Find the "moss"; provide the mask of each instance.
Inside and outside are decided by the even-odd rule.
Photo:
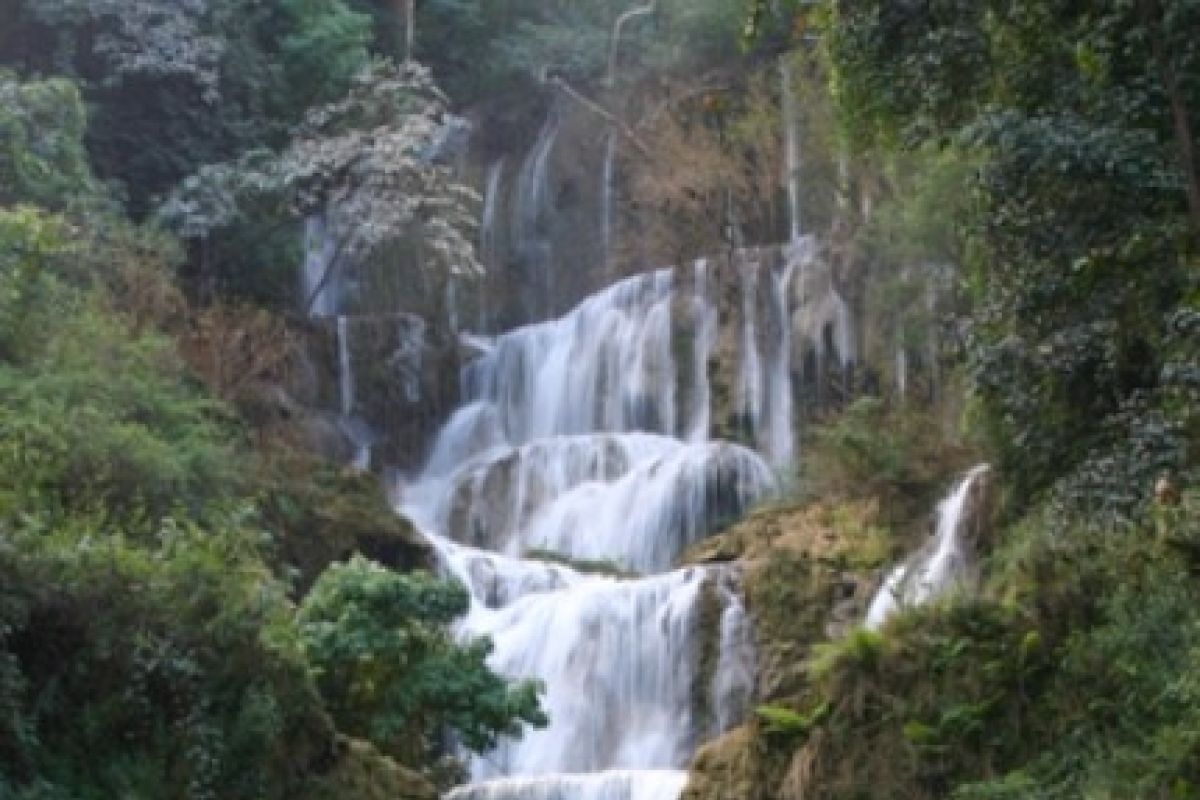
[[[753,726],[744,726],[735,729],[700,749],[693,761],[687,786],[680,800],[766,800],[768,795],[762,776],[761,749],[756,739],[756,734]]]
[[[327,565],[358,552],[393,568],[406,569],[429,566],[432,556],[429,546],[408,520],[398,515],[390,505],[378,479],[370,474],[339,468],[320,460],[290,450],[268,454],[261,467],[260,480],[265,489],[262,505],[265,522],[276,535],[280,559],[296,572],[296,591],[302,595]]]
[[[699,633],[696,657],[696,666],[691,689],[691,700],[693,728],[702,734],[712,729],[713,717],[712,699],[714,682],[720,659],[722,608],[721,597],[714,578],[710,576],[702,584],[697,605],[698,620],[697,625]]]
[[[809,494],[826,502],[873,501],[877,506],[879,520],[897,534],[898,551],[907,551],[924,536],[931,511],[951,480],[979,459],[934,411],[891,408],[875,397],[859,399],[830,423],[809,429],[806,435],[802,482]]]
[[[891,549],[891,533],[879,521],[878,508],[872,500],[861,500],[844,503],[785,503],[759,508],[721,534],[704,540],[686,551],[682,559],[684,564],[707,563],[768,557],[774,550],[811,557],[830,565],[848,569],[872,569],[887,562]]]
[[[555,551],[537,548],[527,549],[523,554],[524,558],[547,562],[568,567],[578,572],[617,578],[634,578],[639,577],[639,573],[627,569],[613,561],[601,559],[584,559],[574,558]]]
[[[432,784],[421,775],[403,767],[380,753],[371,743],[338,735],[335,759],[327,774],[311,782],[301,800],[436,800],[438,794]]]
[[[854,621],[862,618],[877,567],[888,552],[889,535],[877,522],[878,512],[872,503],[865,501],[842,505],[793,503],[759,509],[729,529],[687,552],[688,563],[742,559],[747,609],[754,622],[754,636],[758,655],[757,702],[796,710],[817,731],[825,714],[805,667],[816,646],[828,640],[832,621],[843,615]],[[759,799],[773,798],[788,769],[797,745],[795,737],[767,735],[760,721],[752,720],[747,726],[701,750],[693,765],[692,779],[684,796],[690,800]],[[702,639],[698,682],[712,681],[705,669],[720,653],[708,653]],[[719,598],[711,610],[705,597],[701,613],[715,615],[710,624],[719,636]],[[700,720],[706,712],[698,691],[693,693],[694,710]]]

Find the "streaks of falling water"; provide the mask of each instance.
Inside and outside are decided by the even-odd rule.
[[[709,272],[707,259],[698,259],[694,265],[694,284],[692,307],[694,329],[692,374],[694,387],[692,395],[693,401],[691,426],[688,433],[688,441],[701,442],[708,439],[711,425],[711,385],[709,375],[709,363],[718,335],[718,313],[709,296]]]
[[[505,800],[510,797],[525,800],[663,800],[680,795],[686,783],[687,772],[660,770],[656,771],[615,771],[599,774],[581,774],[534,778],[507,778],[454,790],[447,796],[447,800]]]
[[[563,318],[528,326],[489,340],[471,339],[480,357],[464,371],[465,405],[444,426],[422,475],[402,492],[401,507],[435,545],[444,567],[470,587],[471,608],[460,629],[463,636],[489,635],[495,644],[490,663],[505,675],[542,679],[550,727],[507,742],[471,763],[475,785],[456,790],[455,798],[563,798],[567,800],[673,800],[683,788],[683,767],[698,741],[740,720],[752,681],[753,655],[732,569],[723,566],[669,570],[686,544],[706,534],[715,520],[735,514],[772,486],[772,471],[755,452],[729,443],[674,438],[677,371],[671,346],[673,274],[664,270],[624,280],[589,298]],[[534,548],[578,558],[606,559],[651,575],[633,580],[602,577],[528,557]],[[712,676],[699,676],[698,656],[704,635],[716,637],[721,650]],[[701,607],[710,585],[720,607],[719,630],[703,630]],[[694,706],[701,677],[712,714],[702,717]]]
[[[480,223],[479,253],[482,264],[489,275],[494,276],[498,275],[501,262],[501,242],[499,220],[500,193],[504,172],[505,159],[499,157],[488,166],[485,179],[484,197]],[[477,311],[476,328],[481,331],[488,330],[490,326],[489,313],[489,291],[485,290],[475,292]],[[493,277],[488,280],[493,281],[497,278]]]
[[[467,368],[464,390],[468,400],[486,399],[496,404],[505,433],[514,444],[548,436],[577,433],[642,430],[669,433],[675,430],[675,372],[671,347],[671,290],[673,281],[670,269],[623,280],[587,299],[572,314],[497,337],[492,350]]]
[[[737,264],[741,274],[742,294],[742,305],[740,363],[738,390],[738,408],[753,432],[761,431],[763,398],[762,387],[762,368],[758,342],[757,321],[759,269],[760,265],[757,259],[744,259]]]
[[[503,175],[504,159],[500,158],[491,163],[487,170],[485,185],[484,200],[480,224],[480,253],[485,267],[491,269],[496,265],[498,258],[498,249],[499,245],[497,225],[500,186]]]
[[[808,251],[813,246],[811,238],[795,238],[786,251],[786,257],[781,267],[770,274],[769,296],[774,328],[777,334],[771,343],[769,353],[770,362],[765,374],[766,383],[767,417],[764,425],[761,446],[774,466],[782,466],[792,463],[794,456],[795,437],[792,423],[793,413],[791,373],[791,330],[788,300],[793,276],[799,264],[808,257]]]
[[[738,391],[738,408],[756,439],[758,447],[775,467],[785,467],[794,458],[794,435],[792,423],[791,344],[791,322],[788,303],[793,275],[811,244],[811,238],[801,236],[786,250],[787,256],[779,265],[773,267],[764,261],[761,253],[748,253],[736,261],[742,280],[742,318]],[[769,318],[759,322],[760,285],[765,276]]]
[[[727,572],[718,578],[718,586],[724,605],[720,625],[719,659],[714,676],[713,724],[710,733],[715,736],[731,729],[742,721],[750,705],[754,676],[755,655],[751,623],[737,587]]]
[[[353,416],[355,401],[355,384],[350,349],[350,336],[349,319],[343,315],[338,315],[336,319],[336,334],[338,358],[339,402],[340,423],[343,430],[354,445],[355,451],[351,464],[357,469],[364,470],[370,467],[370,439],[362,424]]]
[[[611,270],[614,223],[614,185],[618,135],[615,130],[609,133],[606,144],[602,173],[601,219],[602,265],[606,271]]]
[[[989,465],[978,465],[967,473],[938,507],[936,527],[932,539],[911,558],[893,569],[870,604],[865,624],[868,628],[877,629],[898,609],[928,602],[943,594],[967,577],[970,553],[964,535],[972,514],[978,511],[969,504],[973,489],[990,471]]]
[[[339,410],[344,417],[348,417],[352,414],[354,403],[354,381],[350,356],[348,318],[343,315],[339,315],[336,320],[336,332],[338,356],[339,398]]]
[[[549,197],[549,164],[561,127],[559,115],[556,111],[552,111],[541,131],[536,142],[523,163],[516,180],[512,208],[512,236],[515,252],[529,270],[532,278],[534,296],[528,300],[534,313],[543,316],[548,312],[553,297],[552,244],[546,229],[546,218],[550,210]]]
[[[305,314],[314,317],[329,317],[337,313],[337,284],[330,272],[336,255],[336,241],[328,234],[324,217],[318,213],[306,217],[304,224],[304,246],[305,254],[301,276],[301,303]]]
[[[785,136],[784,149],[785,154],[783,180],[787,191],[789,210],[789,240],[794,242],[801,237],[800,203],[800,145],[793,84],[793,71],[788,55],[783,55],[780,60],[782,104],[782,112]]]

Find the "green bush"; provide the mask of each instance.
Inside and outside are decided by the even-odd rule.
[[[358,556],[343,564],[331,566],[319,579],[300,607],[299,624],[308,657],[317,671],[320,690],[341,730],[367,738],[409,765],[429,764],[438,753],[443,726],[450,728],[472,751],[492,748],[500,735],[520,735],[523,722],[541,726],[547,722],[538,705],[538,685],[529,681],[510,686],[484,662],[492,647],[488,639],[455,644],[449,625],[467,611],[469,599],[464,587],[420,573],[404,575],[389,571]]]

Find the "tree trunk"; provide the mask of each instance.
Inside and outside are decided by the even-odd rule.
[[[1200,174],[1197,170],[1195,146],[1187,107],[1172,70],[1167,66],[1164,70],[1164,84],[1169,98],[1181,165],[1184,174],[1191,217],[1195,235],[1200,238]]]
[[[1163,23],[1163,11],[1159,0],[1150,0],[1142,5],[1142,12],[1150,30],[1151,49],[1158,69],[1160,79],[1169,104],[1177,150],[1185,185],[1194,238],[1200,243],[1200,174],[1197,170],[1196,149],[1186,100],[1179,85],[1175,68],[1166,47],[1166,34]]]

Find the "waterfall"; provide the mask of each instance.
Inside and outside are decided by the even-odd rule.
[[[546,778],[509,778],[457,789],[447,794],[447,800],[507,800],[514,797],[523,800],[667,800],[682,794],[687,778],[686,771],[615,771],[601,774],[563,775]]]
[[[771,361],[765,374],[766,380],[767,415],[762,445],[773,465],[783,466],[792,462],[794,455],[793,405],[791,373],[791,320],[788,303],[792,279],[796,269],[807,258],[808,250],[814,245],[811,237],[798,237],[788,246],[782,267],[770,274],[769,296],[774,328],[777,332],[769,352]]]
[[[812,237],[801,237],[785,249],[785,258],[775,266],[764,262],[764,254],[759,251],[744,251],[734,260],[741,277],[742,305],[737,396],[737,408],[754,436],[758,447],[775,467],[785,467],[794,458],[794,433],[792,423],[791,341],[792,329],[789,301],[793,276],[803,261],[811,257]],[[760,322],[761,285],[764,277],[767,317]]]
[[[489,270],[495,268],[498,261],[498,250],[499,244],[497,226],[500,187],[503,174],[504,160],[500,158],[491,163],[487,169],[483,205],[480,224],[480,253],[484,266]]]
[[[870,605],[866,620],[866,627],[877,630],[897,609],[929,602],[964,581],[969,576],[971,553],[966,536],[969,525],[980,513],[978,494],[987,489],[982,485],[990,470],[989,465],[978,465],[969,471],[938,506],[935,529],[932,539],[912,557],[892,570]]]
[[[757,259],[739,260],[738,267],[741,274],[742,302],[741,337],[738,391],[738,409],[752,431],[757,432],[761,430],[763,398],[762,394],[762,370],[758,340],[757,323],[759,263]]]
[[[693,361],[692,365],[693,385],[691,423],[688,436],[690,442],[705,441],[709,436],[711,424],[711,384],[708,372],[710,359],[717,339],[719,318],[718,313],[709,296],[709,272],[707,259],[699,259],[694,263],[693,274],[694,286],[692,302],[693,324]]]
[[[720,622],[719,659],[714,679],[713,735],[718,735],[733,728],[743,720],[750,705],[754,678],[755,656],[753,642],[753,632],[748,614],[735,585],[724,579],[719,586],[724,606]]]
[[[725,566],[675,567],[683,550],[774,488],[773,471],[758,453],[737,444],[709,439],[707,364],[717,337],[717,310],[710,297],[707,262],[694,264],[695,286],[677,302],[675,274],[665,269],[628,278],[596,293],[563,316],[488,338],[467,337],[479,356],[462,371],[463,405],[441,429],[422,472],[397,492],[399,506],[433,543],[443,568],[468,586],[472,604],[458,631],[465,637],[489,636],[495,644],[489,664],[507,677],[540,679],[550,724],[469,760],[473,784],[453,791],[452,799],[675,800],[687,779],[683,769],[699,743],[741,722],[750,701],[755,658],[736,568]],[[760,351],[753,334],[759,403],[774,409],[772,377],[786,351]],[[693,379],[683,387],[672,343],[675,327],[690,325],[692,348],[678,355],[693,361]],[[786,297],[787,265],[770,278],[781,297]],[[702,665],[700,653],[711,645],[718,657]],[[682,412],[675,409],[683,396],[692,400]],[[681,320],[671,318],[675,307],[686,310]],[[758,299],[747,314],[753,325]]]
[[[793,73],[789,58],[786,54],[780,60],[782,104],[781,104],[785,135],[784,140],[784,169],[783,180],[787,191],[789,210],[789,223],[790,241],[795,241],[801,237],[800,206],[800,144],[793,90]]]
[[[602,169],[601,224],[602,250],[602,263],[605,269],[609,268],[612,257],[615,165],[616,161],[618,133],[614,130],[609,133],[606,144],[605,155]]]
[[[306,218],[304,224],[304,258],[301,276],[301,304],[303,312],[313,317],[328,317],[336,314],[338,302],[336,276],[330,274],[336,255],[336,241],[328,233],[323,215],[313,214]]]
[[[468,367],[463,386],[468,400],[488,400],[496,405],[508,438],[515,444],[555,435],[604,431],[650,431],[671,434],[675,429],[675,373],[671,342],[671,307],[673,276],[670,270],[663,270],[626,279],[593,296],[563,318],[529,326],[497,337],[488,353]]]
[[[549,201],[549,164],[561,127],[559,114],[552,110],[540,132],[537,141],[525,159],[517,176],[512,206],[512,239],[515,252],[529,270],[534,294],[530,302],[532,310],[543,316],[553,300],[552,243],[546,229],[546,218],[551,208]]]
[[[350,349],[350,330],[348,317],[338,314],[335,327],[338,358],[338,375],[340,424],[344,432],[356,449],[351,463],[356,469],[364,470],[370,467],[370,436],[363,423],[354,416],[355,396],[355,384]]]

